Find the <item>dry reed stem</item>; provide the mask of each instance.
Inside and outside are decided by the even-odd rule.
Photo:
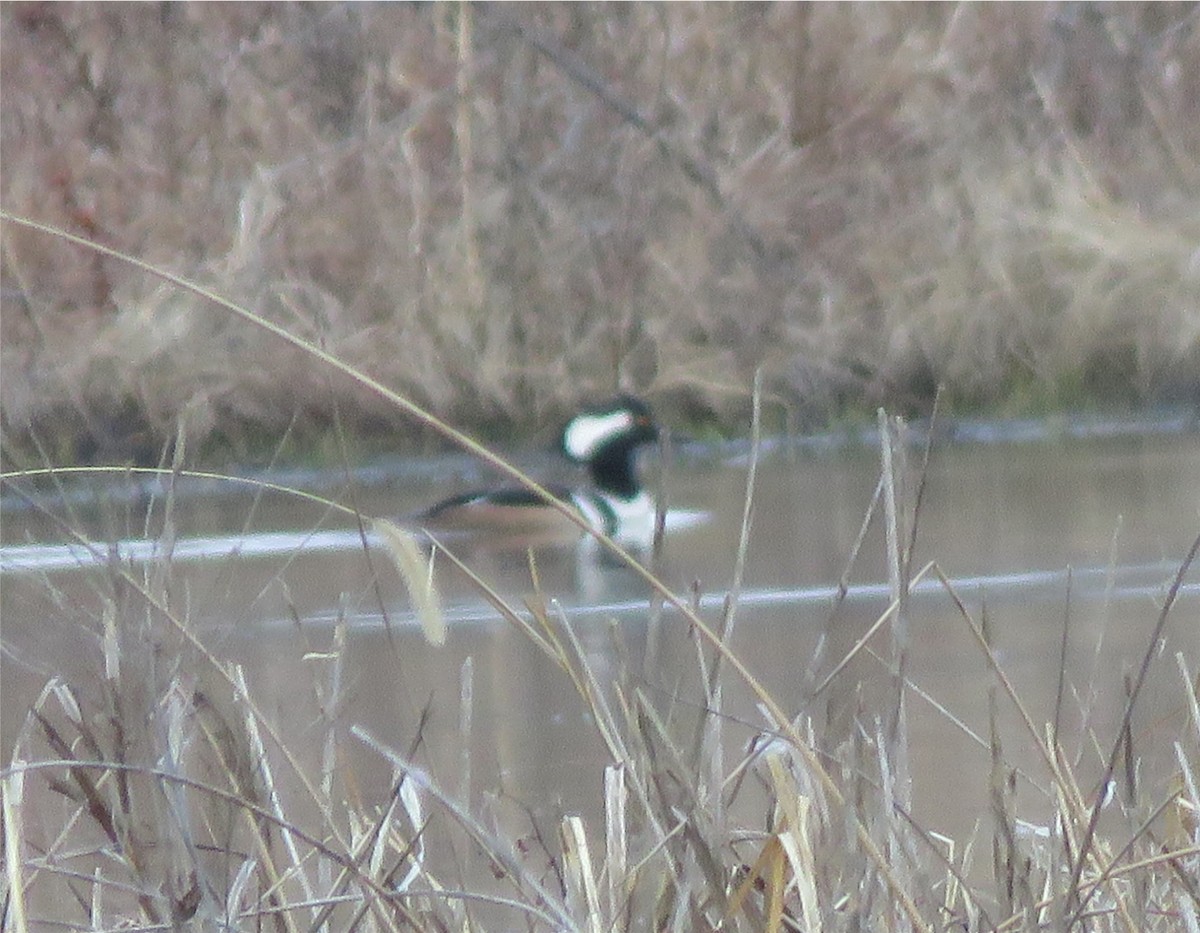
[[[246,740],[255,764],[253,773],[234,784],[243,796],[251,800],[256,799],[259,785],[279,824],[286,822],[282,800],[275,782],[272,768],[262,740],[258,721],[260,713],[251,706],[245,712],[241,722]],[[311,901],[316,898],[308,876],[302,869],[303,860],[291,834],[283,834],[283,843],[290,860],[283,871],[277,868],[270,834],[265,826],[251,820],[247,814],[250,829],[259,848],[262,863],[265,867],[272,891],[280,887],[285,877],[298,878],[306,900]],[[233,700],[239,705],[249,699],[249,690],[243,667],[234,664],[232,672],[236,688]],[[295,924],[289,911],[280,916],[289,929]]]
[[[628,874],[628,832],[627,811],[628,795],[626,787],[626,767],[622,762],[605,766],[604,777],[605,870],[608,915],[615,926],[625,903],[626,879],[637,881]]]
[[[768,751],[767,759],[778,807],[783,812],[778,838],[787,856],[793,882],[797,889],[806,930],[818,933],[821,929],[820,903],[815,884],[815,859],[810,840],[810,826],[811,800],[800,792],[791,773],[783,767],[779,756]],[[771,916],[782,917],[774,909]]]
[[[584,929],[589,933],[600,933],[607,925],[601,906],[589,848],[582,819],[577,816],[566,816],[560,827],[564,867],[567,884],[567,902],[575,916],[584,918]]]
[[[3,812],[3,825],[7,888],[6,909],[11,918],[16,933],[26,933],[27,927],[25,900],[24,859],[22,855],[22,844],[23,834],[20,803],[23,798],[24,780],[26,772],[25,762],[14,758],[0,781],[0,806]]]

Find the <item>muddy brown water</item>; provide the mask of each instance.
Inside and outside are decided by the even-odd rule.
[[[269,495],[255,502],[242,493],[180,496],[175,504],[176,552],[168,587],[172,607],[218,658],[240,662],[258,705],[313,777],[321,773],[323,695],[334,672],[328,653],[340,617],[345,623],[337,755],[365,803],[384,800],[392,766],[350,733],[352,725],[405,753],[425,712],[420,760],[448,791],[479,812],[525,807],[553,834],[557,815],[573,811],[596,820],[606,755],[593,723],[568,678],[481,599],[471,583],[443,566],[438,572],[450,633],[442,649],[424,643],[398,576],[378,549],[365,554],[351,525],[311,504]],[[1064,620],[1068,628],[1061,734],[1084,785],[1096,779],[1123,712],[1123,678],[1139,666],[1168,587],[1200,526],[1200,437],[1187,435],[952,446],[934,452],[920,513],[914,568],[935,559],[977,621],[986,614],[1000,662],[1039,728],[1054,718]],[[850,570],[846,566],[879,476],[877,453],[852,450],[763,454],[732,645],[751,671],[787,711],[807,711],[822,730],[848,730],[858,685],[879,692],[890,682],[882,663],[862,654],[818,700],[810,693],[888,605],[884,534],[876,518]],[[962,724],[914,693],[909,698],[913,809],[921,826],[965,841],[988,811],[989,753],[962,726],[987,736],[989,691],[997,682],[949,595],[929,577],[910,603],[908,677]],[[34,699],[51,675],[87,684],[101,668],[97,615],[108,587],[105,571],[63,547],[62,530],[43,515],[19,509],[4,515],[1,747],[7,764]],[[566,547],[536,553],[541,591],[568,617],[599,680],[640,685],[665,705],[675,695],[684,710],[699,703],[694,642],[676,613],[652,611],[646,586],[626,568],[584,549]],[[667,534],[661,573],[671,586],[698,599],[704,617],[715,624],[733,577],[746,481],[745,458],[681,457],[666,477],[671,505],[704,515],[704,520]],[[1200,667],[1200,566],[1188,571],[1134,718],[1144,785],[1153,797],[1174,769],[1174,742],[1196,761],[1196,731],[1187,721],[1177,652],[1194,675]],[[352,498],[369,515],[405,514],[474,478],[430,472],[361,485]],[[1001,732],[1009,762],[1030,775],[1018,788],[1018,806],[1032,821],[1046,818],[1045,774],[1011,704],[1000,699]],[[520,551],[465,549],[465,559],[519,609],[532,588],[528,563]],[[141,538],[145,510],[111,496],[97,509],[85,497],[71,507],[99,541]],[[765,724],[749,690],[728,671],[724,708],[731,761]],[[469,731],[461,719],[464,682],[473,694]],[[838,602],[834,587],[846,575],[849,593]],[[871,643],[885,652],[886,634]]]

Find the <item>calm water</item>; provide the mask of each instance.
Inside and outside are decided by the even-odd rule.
[[[479,803],[497,789],[548,821],[564,811],[596,812],[605,759],[600,741],[568,679],[447,565],[438,570],[451,629],[445,648],[431,649],[419,635],[398,576],[378,549],[365,554],[354,528],[307,502],[239,494],[180,496],[175,506],[176,552],[167,587],[172,606],[219,658],[241,662],[256,700],[313,773],[319,773],[320,699],[334,669],[326,656],[338,618],[346,620],[339,756],[367,801],[384,799],[391,768],[347,732],[355,724],[396,749],[408,749],[423,710],[428,709],[422,759],[447,786]],[[919,521],[914,568],[935,559],[978,619],[986,612],[1001,662],[1039,726],[1053,718],[1064,620],[1069,614],[1068,689],[1061,726],[1084,783],[1095,779],[1102,766],[1082,721],[1106,749],[1122,714],[1122,676],[1139,665],[1169,582],[1200,527],[1200,437],[1173,437],[957,446],[935,451]],[[888,605],[882,525],[874,520],[852,567],[846,566],[878,480],[877,455],[860,450],[763,455],[733,644],[742,658],[786,709],[809,714],[833,738],[851,729],[852,697],[861,683],[869,697],[888,683],[881,663],[863,655],[815,700],[811,691]],[[93,683],[101,664],[96,617],[109,589],[104,572],[63,546],[64,532],[44,515],[13,509],[4,521],[2,750],[7,762],[28,706],[52,673]],[[685,710],[697,702],[695,648],[679,619],[668,612],[651,625],[647,588],[627,569],[577,548],[538,552],[540,589],[568,614],[600,679],[628,676],[666,704],[674,694]],[[747,469],[736,459],[680,455],[667,472],[671,505],[704,514],[704,521],[668,534],[662,575],[673,586],[698,598],[705,618],[715,624],[734,572]],[[928,703],[914,696],[910,705],[914,807],[922,825],[964,839],[987,808],[988,752]],[[978,734],[987,735],[990,673],[964,621],[940,586],[920,588],[911,605],[910,679]],[[1176,652],[1200,669],[1200,567],[1191,568],[1135,719],[1146,780],[1152,785],[1173,769],[1171,742],[1196,740],[1186,726]],[[477,478],[469,466],[450,461],[395,478],[375,477],[336,497],[374,515],[403,515]],[[112,492],[101,505],[76,502],[76,519],[101,541],[144,538],[145,510]],[[470,564],[519,609],[533,586],[524,553],[489,549],[464,552]],[[1046,806],[1032,785],[1044,781],[1032,749],[1006,704],[1001,723],[1010,762],[1030,771],[1017,800],[1035,820]],[[747,688],[731,679],[726,699],[730,748],[739,751],[764,724]],[[459,723],[463,680],[469,680],[474,700],[469,737]],[[836,601],[834,587],[844,576],[850,587],[845,601]]]

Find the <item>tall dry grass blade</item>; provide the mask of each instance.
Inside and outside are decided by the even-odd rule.
[[[1043,831],[1049,836],[1059,833],[1069,863],[1073,857],[1073,853],[1078,851],[1079,833],[1087,807],[1084,796],[1069,762],[1064,759],[1061,762],[1052,787],[1052,801],[1054,805],[1054,824]]]
[[[969,887],[960,869],[955,863],[956,845],[955,839],[930,830],[928,836],[931,842],[945,847],[945,852],[941,852],[935,845],[933,849],[938,852],[945,867],[945,877],[943,883],[943,894],[942,909],[945,916],[952,919],[955,915],[956,905],[960,899],[970,901]]]
[[[940,425],[941,403],[945,387],[939,383],[935,390],[927,431],[926,442],[923,449],[921,465],[918,475],[917,489],[913,497],[908,538],[903,550],[905,563],[903,569],[905,579],[911,579],[913,561],[915,557],[918,534],[928,484],[929,472],[934,444]]]
[[[1068,564],[1066,571],[1066,594],[1059,653],[1059,660],[1052,730],[1050,740],[1050,746],[1055,749],[1058,755],[1059,736],[1066,679],[1067,658],[1069,642],[1071,616],[1072,578],[1073,568]]]
[[[849,594],[851,576],[859,555],[868,535],[872,520],[879,507],[883,496],[884,478],[881,472],[855,539],[851,546],[839,578],[832,608],[825,620],[824,629],[805,671],[805,681],[812,683],[825,660],[827,637],[839,614],[840,610]],[[821,689],[828,684],[829,678],[825,678],[826,682]]]
[[[1183,691],[1185,695],[1188,714],[1188,724],[1183,731],[1193,731],[1197,740],[1197,746],[1200,747],[1200,673],[1193,677],[1188,667],[1187,661],[1182,652],[1176,652],[1175,659],[1184,684]]]
[[[8,771],[24,770],[37,754],[32,745],[34,732],[40,730],[40,722],[34,714],[44,710],[51,697],[55,697],[70,721],[78,728],[82,722],[82,715],[75,697],[68,685],[60,681],[58,677],[52,677],[42,688],[21,725],[19,733],[14,742],[9,768],[0,772],[0,779],[7,778]],[[65,820],[61,832],[46,848],[45,865],[23,864],[21,869],[24,874],[26,886],[30,887],[37,882],[41,872],[53,866],[55,860],[51,856],[65,848],[78,821],[83,819],[83,809],[79,807],[69,819]],[[4,852],[18,852],[22,850],[5,848]],[[21,810],[19,806],[15,814],[20,820]]]
[[[838,582],[835,608],[843,602],[849,591],[849,579],[868,534],[872,520],[880,506],[884,495],[885,477],[881,471],[871,498],[865,511],[857,534],[851,546],[842,572]]]
[[[885,724],[877,719],[873,742],[876,752],[875,759],[879,771],[878,790],[882,801],[886,802],[876,819],[877,832],[881,835],[890,856],[889,865],[902,886],[910,890],[918,889],[913,877],[913,855],[904,844],[904,837],[897,831],[902,824],[895,818],[897,811],[910,809],[911,790],[898,772],[896,758],[903,758],[903,753],[896,748],[884,730]]]
[[[794,831],[790,828],[781,835],[781,842],[791,868],[792,877],[800,902],[800,912],[804,922],[804,929],[820,933],[823,927],[816,882],[815,857],[809,839],[808,819],[812,809],[811,801],[804,797],[799,803],[798,810],[803,822]],[[793,929],[793,924],[789,923],[787,929]]]
[[[333,801],[337,761],[337,740],[336,717],[344,700],[342,687],[347,628],[344,608],[340,607],[334,626],[332,644],[321,660],[325,662],[327,681],[324,691],[320,689],[319,678],[314,676],[314,690],[325,735],[321,758],[321,781],[320,788],[327,805],[319,810],[328,832],[332,832],[333,814],[331,803]],[[322,862],[318,867],[318,885],[322,891],[333,890],[332,865]],[[319,660],[309,653],[304,658],[315,661]]]
[[[242,862],[231,883],[226,897],[223,920],[226,927],[233,929],[243,912],[240,906],[253,877],[256,866],[252,859],[246,858]]]
[[[669,486],[667,479],[674,456],[674,450],[670,428],[663,427],[659,433],[657,467],[654,485],[656,507],[651,552],[651,574],[658,579],[665,579],[665,551],[666,517],[669,507]],[[652,590],[647,616],[645,644],[641,667],[643,681],[653,682],[659,670],[659,656],[661,645],[665,600],[659,592]]]
[[[235,786],[246,800],[257,800],[258,782],[278,825],[289,825],[258,726],[259,721],[252,709],[246,709],[242,719],[245,739],[248,743],[254,765],[252,773],[235,776]],[[269,826],[258,821],[247,811],[247,827],[258,849],[273,892],[279,889],[282,879],[275,860],[273,839]],[[282,833],[283,839],[290,861],[289,874],[297,878],[307,900],[314,900],[315,896],[292,833]],[[240,703],[250,696],[243,668],[239,665],[231,665],[232,676],[237,689],[235,700]],[[280,914],[280,920],[289,929],[294,929],[294,921],[289,910]]]
[[[1098,680],[1102,671],[1101,662],[1102,650],[1112,615],[1114,603],[1113,596],[1116,583],[1120,539],[1124,525],[1123,516],[1118,515],[1109,544],[1106,566],[1105,589],[1102,601],[1102,616],[1098,624],[1094,625],[1096,638],[1092,653],[1090,670],[1086,681],[1087,685],[1081,705],[1080,718],[1082,725],[1080,731],[1081,741],[1074,758],[1076,767],[1081,762],[1086,749],[1082,738],[1091,733],[1092,712],[1100,696]]]
[[[158,703],[164,722],[159,727],[165,734],[165,742],[157,761],[158,767],[176,774],[184,773],[186,751],[190,736],[189,722],[193,709],[190,695],[176,675],[166,687],[166,697]],[[193,813],[185,787],[177,782],[170,782],[157,789],[165,801],[175,833],[184,850],[179,857],[186,853],[188,867],[194,874],[200,862],[199,841],[194,824]],[[182,876],[185,866],[175,865],[175,871]]]
[[[472,760],[471,751],[473,734],[474,692],[474,657],[466,657],[460,669],[459,735],[460,749],[460,780],[459,795],[461,800],[469,803],[472,799],[471,764]]]
[[[560,828],[563,855],[564,871],[567,883],[567,902],[577,918],[583,918],[583,929],[591,933],[601,933],[605,926],[589,848],[582,819],[572,815],[564,818]]]
[[[1175,838],[1179,847],[1197,839],[1200,826],[1200,795],[1192,766],[1184,752],[1181,742],[1176,742],[1174,751],[1179,768],[1172,785],[1177,785],[1179,792],[1170,819],[1175,832]],[[1193,733],[1196,740],[1193,748],[1200,748],[1200,679],[1192,676],[1182,652],[1176,652],[1176,663],[1181,675],[1188,713],[1188,723],[1180,733]]]
[[[542,594],[536,592],[533,596],[525,599],[525,605],[538,625],[544,642],[548,646],[550,656],[561,670],[566,673],[579,697],[590,704],[589,689],[585,674],[577,665],[579,653],[571,650],[559,633],[559,627],[552,620],[550,609],[546,604]],[[564,625],[563,630],[568,631]]]
[[[104,660],[105,676],[110,683],[115,683],[120,675],[120,661],[121,653],[116,621],[116,608],[111,602],[106,600],[101,615],[101,621],[103,629],[102,640],[102,652]]]
[[[758,367],[755,372],[752,393],[750,452],[744,489],[743,504],[733,576],[730,591],[730,597],[719,634],[723,642],[728,643],[733,636],[736,610],[743,582],[749,539],[752,525],[761,443],[762,367]],[[721,658],[719,654],[714,662],[709,694],[715,694],[719,675]]]
[[[359,539],[363,563],[368,571],[371,594],[383,625],[388,646],[394,655],[398,655],[388,603],[383,594],[380,575],[373,564],[371,543],[368,532],[369,519],[363,512],[359,504],[358,484],[354,479],[351,464],[350,446],[345,433],[341,412],[342,408],[332,388],[331,381],[327,377],[326,382],[330,396],[334,422],[333,433],[337,444],[338,458],[350,504],[351,513]],[[429,580],[432,587],[433,573],[433,558],[431,554],[429,568]],[[279,579],[282,579],[283,570],[291,564],[290,558],[280,570]],[[298,556],[304,547],[299,545],[294,556]],[[314,527],[318,527],[325,521],[323,516]]]
[[[8,772],[0,781],[0,792],[3,815],[3,828],[7,891],[5,909],[16,933],[27,933],[27,921],[25,905],[24,854],[24,842],[21,817],[21,807],[24,796],[25,763],[15,757],[9,762]]]
[[[687,782],[689,767],[683,749],[672,740],[669,728],[643,691],[637,691],[639,721],[652,728],[652,732],[643,731],[647,746],[653,754],[651,774],[661,803],[669,805],[669,813],[680,821],[693,859],[683,863],[686,868],[692,861],[702,877],[707,897],[717,904],[720,910],[725,911],[725,872],[717,852],[724,840],[724,833],[719,835],[702,797],[703,789]],[[683,798],[680,803],[673,802],[676,796]]]
[[[679,824],[668,830],[664,824],[664,817],[657,807],[653,792],[653,771],[656,753],[646,732],[640,710],[643,699],[636,691],[631,698],[619,689],[617,698],[626,727],[626,743],[631,750],[630,758],[614,765],[627,771],[622,778],[622,786],[632,797],[636,804],[635,812],[644,823],[640,828],[650,837],[641,856],[628,872],[629,878],[636,879],[655,857],[667,846],[669,838],[681,830]]]
[[[989,794],[993,826],[993,878],[999,889],[1002,911],[1012,919],[1014,928],[1023,928],[1034,921],[1035,912],[1032,908],[1032,895],[1028,888],[1025,860],[1018,844],[1013,807],[1013,795],[1012,773],[1005,762],[1000,738],[998,708],[995,685],[988,687],[989,726],[991,751],[989,781]]]
[[[91,881],[91,901],[89,907],[89,917],[92,921],[93,930],[103,930],[107,925],[104,918],[104,902],[103,895],[105,887],[102,871],[98,867],[94,872]]]
[[[607,765],[604,772],[605,872],[607,883],[607,915],[615,927],[623,910],[627,890],[636,879],[628,874],[628,836],[627,811],[628,793],[626,785],[627,766],[622,763]]]
[[[1175,751],[1180,768],[1172,778],[1169,785],[1170,796],[1164,835],[1168,848],[1182,849],[1195,843],[1200,820],[1200,795],[1197,795],[1195,778],[1180,745],[1176,742]]]
[[[1124,763],[1125,769],[1124,779],[1122,783],[1125,790],[1125,804],[1130,807],[1134,806],[1138,798],[1137,754],[1134,747],[1134,737],[1131,722],[1127,722],[1124,726],[1122,734],[1117,739],[1121,746],[1120,756]],[[1126,671],[1123,676],[1123,685],[1127,701],[1132,701],[1134,688]],[[1113,783],[1110,779],[1108,786],[1111,787]]]
[[[346,613],[340,610],[334,625],[332,646],[324,658],[328,661],[328,680],[324,698],[317,696],[326,733],[322,756],[322,766],[321,792],[326,802],[333,799],[337,760],[337,740],[336,717],[344,702],[343,688],[347,630]],[[325,817],[331,815],[326,810]]]
[[[568,674],[582,698],[586,692],[581,674],[577,669],[572,656],[559,633],[557,625],[553,622],[547,601],[540,589],[540,583],[535,572],[533,576],[534,591],[531,596],[526,597],[523,602],[536,623],[540,641],[546,645],[550,657]],[[531,559],[531,569],[537,566]]]
[[[898,476],[894,462],[898,445],[891,419],[882,407],[877,412],[877,424],[880,438],[881,474],[883,485],[884,525],[886,542],[885,551],[887,562],[890,594],[893,600],[899,600],[902,594],[902,584],[900,544]]]
[[[907,538],[901,525],[904,518],[903,484],[907,484],[906,453],[904,442],[905,425],[901,419],[889,417],[881,407],[877,414],[880,435],[885,533],[890,595],[897,607],[891,623],[891,651],[895,672],[892,680],[894,703],[887,716],[888,730],[886,743],[881,743],[880,752],[886,751],[891,760],[890,768],[897,776],[894,790],[901,805],[908,809],[911,805],[912,792],[908,750],[907,708],[904,685],[910,645],[908,610],[909,578],[909,555],[903,551]]]
[[[770,863],[770,875],[767,887],[768,914],[764,930],[768,933],[780,933],[783,927],[784,913],[784,901],[787,885],[785,870],[787,864],[785,836],[778,835],[773,838],[779,844]]]
[[[387,519],[377,519],[372,522],[372,530],[379,536],[398,571],[413,602],[426,640],[437,648],[444,645],[446,637],[446,624],[437,590],[433,583],[433,556],[427,559],[411,534]]]
[[[767,750],[766,756],[777,805],[784,815],[779,834],[781,844],[791,866],[792,881],[796,885],[805,930],[819,933],[822,929],[822,915],[816,883],[816,860],[811,843],[810,817],[812,812],[812,800],[802,792],[789,768],[785,767],[784,756],[773,750]]]
[[[409,846],[412,866],[404,878],[396,884],[396,890],[401,891],[408,890],[417,877],[426,872],[426,863],[425,828],[427,822],[415,783],[401,778],[398,783],[398,792],[397,796],[414,831],[414,840]]]
[[[723,654],[717,653],[705,680],[706,708],[697,725],[694,766],[698,776],[705,767],[708,773],[701,786],[707,790],[705,804],[718,827],[724,822],[721,790],[724,767],[722,738],[724,718],[723,687],[721,680]],[[726,598],[718,637],[725,646],[731,643],[735,629],[737,608],[742,589],[753,516],[761,441],[762,368],[756,369],[752,391],[751,446],[744,491],[742,513],[732,581]]]
[[[149,525],[153,509],[147,508],[144,536],[157,540],[160,549],[158,559],[149,563],[146,568],[151,577],[148,587],[152,592],[166,594],[173,571],[172,557],[177,541],[177,529],[175,521],[176,505],[176,487],[179,471],[183,469],[186,444],[185,415],[177,420],[175,441],[170,471],[165,478],[165,493],[162,499],[162,515],[157,534],[151,534]]]

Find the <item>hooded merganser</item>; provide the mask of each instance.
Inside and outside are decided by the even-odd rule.
[[[559,486],[543,487],[555,497],[574,506],[593,528],[623,544],[648,544],[652,535],[655,513],[654,502],[638,481],[635,462],[637,449],[658,439],[658,429],[648,405],[631,396],[620,396],[607,404],[582,410],[565,425],[558,440],[561,452],[572,462],[588,467],[592,482],[589,488],[572,490]],[[487,532],[507,537],[560,537],[578,530],[544,500],[525,488],[510,487],[487,491],[468,492],[443,501],[421,514],[416,523],[433,530]]]

